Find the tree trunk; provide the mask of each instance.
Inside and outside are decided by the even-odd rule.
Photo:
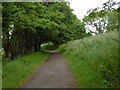
[[[3,47],[5,51],[5,58],[9,58],[10,47],[9,36],[9,31],[6,31],[5,34],[5,41],[3,41],[3,45],[5,45]]]

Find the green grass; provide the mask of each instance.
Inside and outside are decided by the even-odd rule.
[[[41,51],[45,52],[46,54],[48,51],[49,50],[55,50],[55,49],[59,47],[57,46],[55,46],[52,42],[49,42],[41,44]]]
[[[31,54],[21,57],[18,58],[13,60],[13,61],[3,63],[2,68],[3,68],[3,72],[2,75],[3,73],[2,87],[5,88],[15,88],[19,87],[20,84],[24,81],[32,74],[35,69],[36,68],[45,61],[48,56],[49,55],[44,53],[38,52],[34,52],[36,53],[31,53]]]
[[[77,83],[78,87],[83,88],[105,88],[109,87],[113,88],[116,87],[120,87],[120,71],[119,66],[120,68],[120,62],[118,58],[118,36],[117,32],[109,32],[111,33],[106,33],[106,34],[89,37],[82,39],[69,42],[60,46],[58,49],[59,52],[63,53],[63,54],[65,57],[69,67],[70,67],[71,72],[72,72]]]

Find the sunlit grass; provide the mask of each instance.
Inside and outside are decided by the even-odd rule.
[[[13,60],[14,61],[6,62],[2,65],[3,67],[3,74],[2,87],[5,88],[17,88],[25,79],[26,81],[26,77],[27,79],[29,75],[32,74],[32,73],[35,69],[36,67],[37,69],[38,65],[42,64],[46,59],[48,55],[48,54],[43,53],[39,52],[37,52],[21,57],[18,58]]]
[[[60,52],[62,52],[65,57],[68,64],[74,76],[77,83],[80,88],[97,88],[114,87],[120,87],[119,85],[120,85],[119,81],[120,77],[119,67],[118,52],[118,37],[117,32],[111,32],[102,35],[92,36],[94,37],[89,37],[79,40],[77,40],[69,42],[68,43],[61,46],[60,47],[58,50]]]

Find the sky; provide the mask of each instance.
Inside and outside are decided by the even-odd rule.
[[[70,2],[70,6],[74,11],[73,12],[77,17],[78,19],[82,19],[86,13],[86,12],[92,8],[101,7],[103,3],[107,2],[109,0],[67,0]],[[115,0],[113,1],[118,1],[119,3],[119,0]]]

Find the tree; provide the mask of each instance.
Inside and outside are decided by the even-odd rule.
[[[88,11],[88,15],[84,16],[83,20],[86,25],[87,29],[92,33],[98,34],[102,34],[106,32],[107,31],[109,31],[111,27],[115,27],[113,28],[117,27],[117,25],[116,27],[117,23],[113,25],[112,26],[111,22],[114,22],[114,21],[112,21],[113,19],[111,21],[111,18],[114,14],[114,16],[115,23],[117,19],[116,16],[117,14],[116,9],[113,8],[114,5],[118,5],[116,4],[118,3],[111,0],[109,0],[109,1],[103,4],[102,8],[98,8],[92,9]],[[95,30],[94,31],[89,28],[91,25]],[[108,29],[109,27],[109,30]]]
[[[116,10],[112,10],[112,11],[108,13],[108,17],[109,15],[108,20],[108,24],[106,28],[107,28],[107,32],[108,31],[118,30],[120,28],[118,22],[119,19],[118,18],[119,14],[118,16],[119,12]]]
[[[83,23],[79,20],[77,18],[72,12],[72,10],[68,4],[67,2],[3,2],[2,6],[3,8],[3,16],[2,14],[3,22],[3,38],[2,43],[3,41],[3,47],[5,51],[5,57],[13,59],[18,56],[25,55],[31,52],[39,51],[40,49],[40,45],[43,43],[48,42],[50,41],[54,43],[54,45],[59,46],[59,45],[68,41],[77,39],[85,37],[86,33],[85,32],[85,28]]]

